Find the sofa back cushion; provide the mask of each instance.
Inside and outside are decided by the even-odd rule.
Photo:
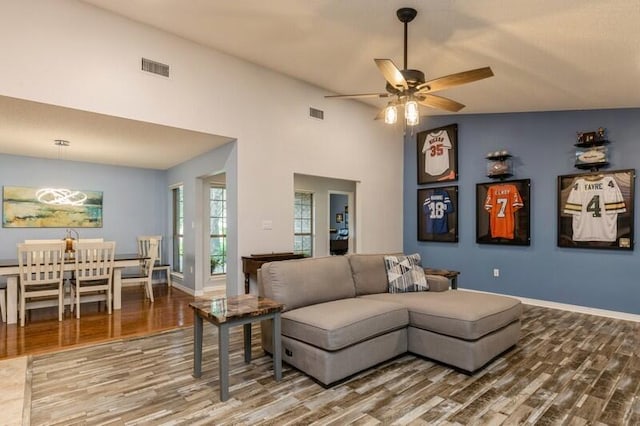
[[[324,257],[274,262],[263,264],[261,268],[261,283],[266,297],[284,304],[284,311],[319,303],[346,298],[355,297],[356,291],[348,260],[343,256]]]
[[[381,293],[386,293],[388,290],[388,285],[387,274],[385,266],[384,254],[354,254],[348,256],[349,261],[353,275],[357,295],[361,295]]]

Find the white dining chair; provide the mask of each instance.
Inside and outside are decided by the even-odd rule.
[[[32,244],[18,243],[18,256],[20,291],[20,326],[24,327],[28,299],[36,298],[40,299],[57,295],[58,301],[58,311],[59,321],[62,321],[64,312],[64,256],[65,244],[62,239],[54,243]],[[37,308],[36,304],[28,309]]]
[[[108,313],[112,314],[112,287],[115,247],[115,242],[111,241],[107,242],[84,242],[78,241],[74,243],[75,265],[74,275],[71,281],[71,291],[72,301],[71,310],[76,310],[76,318],[80,318],[80,306],[83,296],[95,295],[91,297],[85,297],[85,302],[94,301],[105,300],[107,305]]]
[[[143,284],[145,288],[146,297],[150,299],[151,302],[154,302],[153,290],[152,285],[153,266],[155,263],[158,250],[157,248],[158,240],[150,239],[148,247],[148,257],[143,262],[142,266],[133,270],[129,269],[125,269],[122,274],[121,282],[123,287],[128,285],[139,284]]]
[[[153,271],[165,271],[166,279],[168,287],[172,287],[171,278],[171,264],[162,263],[162,235],[152,235],[150,236],[137,236],[138,249],[138,253],[140,256],[147,257],[149,256],[149,251],[150,243],[153,239],[157,241],[156,258],[156,260],[153,266]]]

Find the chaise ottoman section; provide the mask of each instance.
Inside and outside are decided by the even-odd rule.
[[[490,294],[462,291],[449,291],[447,292],[421,292],[367,295],[362,297],[397,303],[407,307],[409,314],[410,325],[419,328],[454,337],[470,340],[474,340],[505,326],[520,318],[522,309],[520,301],[514,298]]]
[[[499,355],[515,345],[520,337],[520,322],[516,321],[476,340],[467,340],[449,336],[410,326],[408,330],[408,351],[455,367],[469,374],[481,368]]]
[[[361,298],[389,301],[405,305],[409,311],[408,351],[449,364],[469,372],[473,372],[510,347],[516,344],[519,338],[521,307],[521,302],[516,299],[504,296],[462,291],[450,291],[446,292],[422,292],[366,295]]]

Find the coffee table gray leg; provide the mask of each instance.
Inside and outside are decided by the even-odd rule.
[[[282,376],[282,360],[281,331],[281,322],[280,313],[275,313],[273,320],[273,333],[272,340],[273,352],[274,374],[276,381],[281,380]]]
[[[203,330],[203,319],[198,315],[194,311],[194,364],[193,377],[197,378],[201,377],[202,350]]]
[[[243,325],[244,331],[243,329],[244,339],[244,359],[246,364],[249,364],[251,361],[251,323],[248,323]]]
[[[220,395],[220,401],[226,401],[229,396],[229,326],[226,323],[219,326],[219,373]]]

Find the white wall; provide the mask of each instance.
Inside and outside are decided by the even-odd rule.
[[[226,136],[237,140],[237,218],[238,222],[235,258],[230,246],[229,279],[232,294],[241,288],[239,256],[253,252],[292,250],[293,172],[358,181],[360,252],[396,251],[402,249],[402,140],[399,132],[372,120],[375,109],[350,101],[324,100],[326,92],[298,81],[73,0],[44,1],[24,0],[19,2],[4,2],[0,16],[0,50],[3,54],[0,70],[0,94]],[[152,76],[139,70],[141,56],[171,65],[171,79]],[[319,121],[308,117],[309,106],[325,110],[325,121]],[[273,230],[262,230],[262,220],[272,220]]]

